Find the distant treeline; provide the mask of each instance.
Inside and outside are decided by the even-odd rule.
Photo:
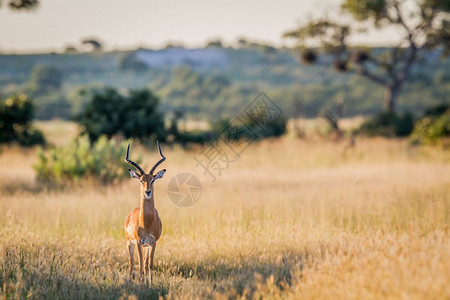
[[[120,90],[148,88],[161,99],[161,110],[165,113],[183,111],[187,116],[209,120],[236,116],[243,107],[263,91],[283,108],[287,117],[315,117],[338,102],[345,101],[344,116],[372,115],[383,109],[383,89],[352,74],[338,74],[328,68],[300,65],[295,51],[285,48],[279,49],[264,45],[242,43],[240,48],[224,48],[216,44],[200,49],[168,48],[156,51],[141,49],[134,51],[24,55],[0,55],[0,97],[4,98],[16,93],[24,93],[33,99],[37,119],[70,118],[79,113],[93,94],[110,87]],[[398,106],[400,111],[409,111],[418,116],[426,107],[450,102],[450,61],[441,59],[436,52],[430,52],[426,58],[418,62],[400,96]]]

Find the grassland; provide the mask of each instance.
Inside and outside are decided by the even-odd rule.
[[[264,141],[252,146],[213,184],[195,165],[194,158],[200,149],[165,148],[167,174],[156,186],[156,202],[163,224],[163,235],[156,248],[154,282],[151,286],[137,279],[130,281],[127,277],[127,256],[122,225],[127,213],[139,203],[138,183],[131,179],[115,186],[101,186],[90,183],[76,187],[50,190],[34,182],[34,174],[31,166],[35,160],[35,151],[7,147],[0,155],[0,289],[2,298],[58,298],[62,299],[99,298],[189,298],[346,299],[450,299],[450,154],[438,149],[412,147],[405,141],[377,139],[357,140],[356,147],[315,139],[300,140],[287,136],[278,140]],[[192,172],[202,180],[203,190],[200,200],[193,207],[181,208],[171,203],[167,194],[167,183],[178,172]],[[147,166],[156,160],[156,153],[145,154],[144,150],[137,148]],[[67,136],[51,126],[43,124],[56,141]]]

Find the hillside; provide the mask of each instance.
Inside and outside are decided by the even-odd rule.
[[[364,79],[348,74],[339,74],[331,68],[301,65],[297,60],[296,53],[288,49],[278,49],[263,45],[253,45],[242,48],[227,48],[213,47],[196,49],[170,48],[159,50],[140,49],[133,51],[124,51],[89,53],[18,55],[0,55],[0,95],[4,97],[17,92],[24,92],[32,96],[37,107],[37,117],[41,119],[60,118],[68,118],[79,111],[89,97],[90,92],[107,87],[113,87],[123,91],[130,89],[150,88],[161,98],[163,111],[169,112],[178,109],[186,112],[195,118],[207,119],[234,115],[260,91],[264,91],[284,108],[287,116],[315,117],[326,107],[332,106],[339,100],[346,100],[345,116],[363,115],[372,114],[382,109],[382,89]],[[450,65],[449,60],[442,61],[434,51],[415,66],[409,81],[399,99],[399,109],[419,114],[428,106],[450,101]],[[46,68],[53,70],[54,81],[46,88],[40,80]]]

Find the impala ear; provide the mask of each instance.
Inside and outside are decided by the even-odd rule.
[[[164,169],[160,171],[153,177],[153,181],[155,181],[157,179],[162,178],[164,174],[166,171],[166,169]]]
[[[140,177],[138,173],[130,169],[128,169],[129,172],[132,178],[134,178],[139,179]]]

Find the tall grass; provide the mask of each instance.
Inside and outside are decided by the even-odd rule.
[[[156,248],[154,282],[151,286],[137,278],[131,281],[127,277],[127,254],[122,226],[127,213],[140,202],[138,182],[131,179],[121,185],[101,186],[92,184],[59,190],[50,190],[35,185],[30,165],[34,152],[6,148],[0,157],[0,290],[3,298],[115,298],[136,296],[140,298],[188,298],[371,299],[450,299],[450,246],[449,235],[450,213],[450,163],[448,153],[432,148],[410,148],[405,142],[380,139],[358,141],[355,148],[347,149],[344,145],[321,141],[303,141],[286,137],[279,140],[264,141],[252,146],[213,184],[196,165],[194,158],[199,150],[165,149],[167,174],[156,185],[156,205],[163,223],[163,234]],[[168,198],[167,185],[172,176],[185,171],[193,173],[203,182],[202,197],[193,207],[177,208]],[[143,157],[143,166],[150,166],[157,158],[157,153],[147,153],[141,148],[133,152]]]

